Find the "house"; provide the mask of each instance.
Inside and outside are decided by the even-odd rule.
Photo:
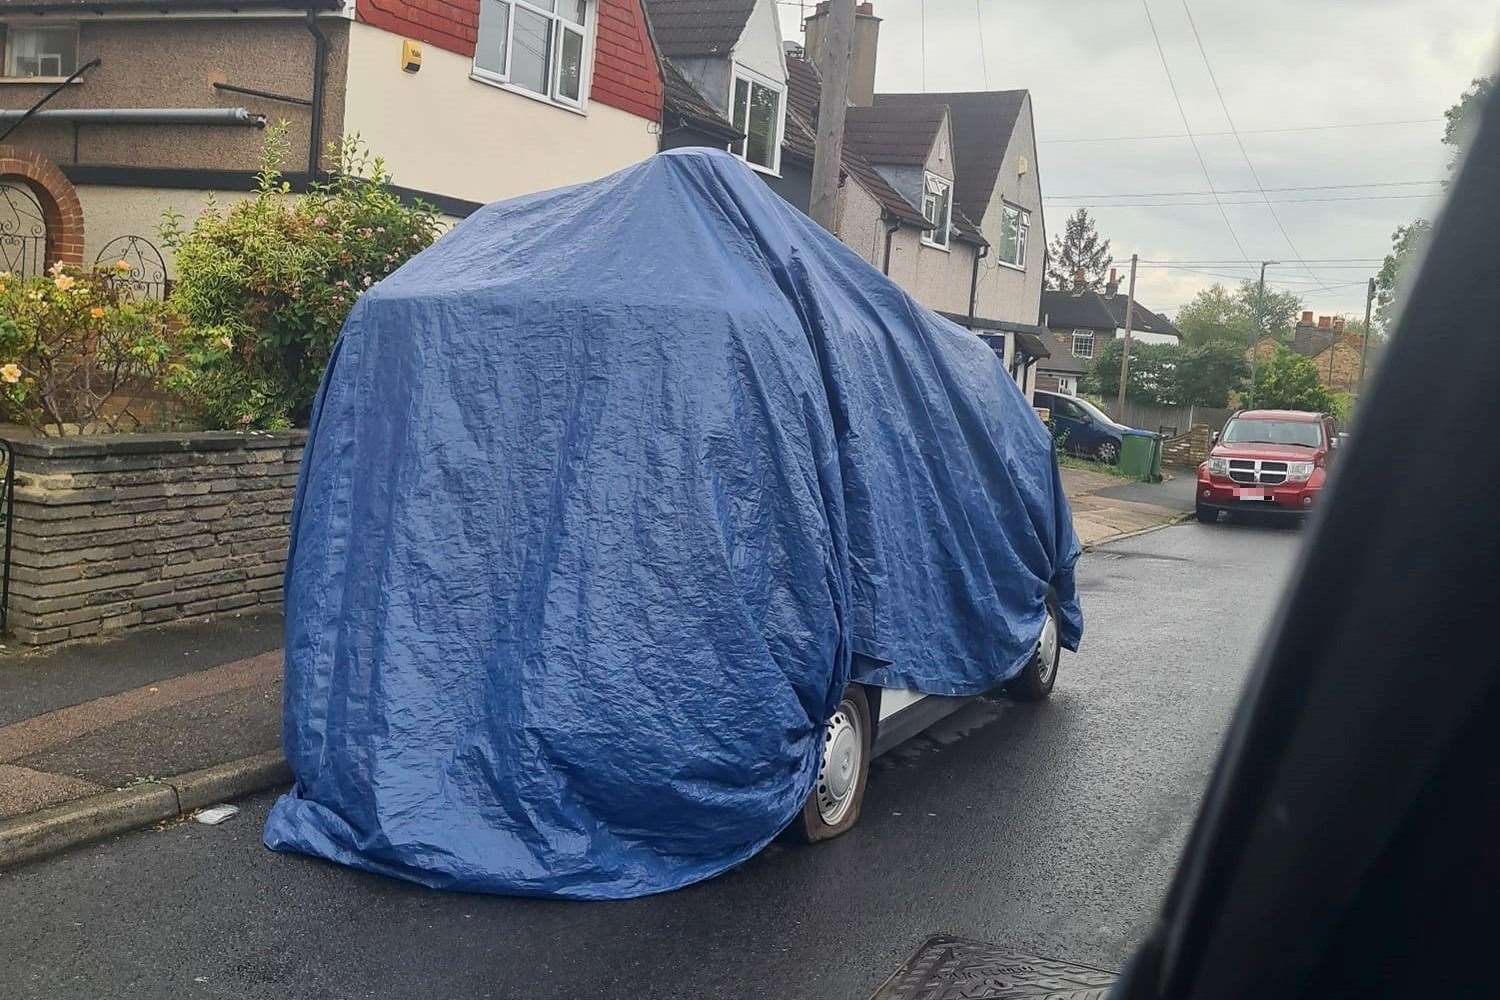
[[[283,168],[295,189],[338,165],[327,147],[357,133],[379,155],[402,193],[430,201],[451,218],[463,217],[485,202],[601,176],[652,155],[657,146],[663,83],[640,0],[171,0],[0,0],[4,66],[0,86],[0,133],[54,88],[59,92],[0,145],[0,232],[25,232],[0,250],[12,270],[33,271],[59,259],[86,264],[118,247],[117,238],[138,236],[161,261],[153,242],[164,209],[191,216],[211,197],[223,204],[253,189],[267,121],[287,121],[290,155]]]
[[[1041,293],[1041,306],[1050,356],[1038,369],[1038,388],[1074,394],[1078,392],[1080,382],[1105,344],[1124,335],[1128,297],[1119,292],[1119,278],[1112,268],[1103,293],[1077,285],[1073,290],[1046,290]],[[1133,343],[1178,345],[1181,339],[1180,331],[1164,316],[1135,301],[1130,324]]]
[[[984,337],[1028,393],[1035,378],[1035,362],[1047,353],[1038,321],[1044,239],[1029,95],[1024,91],[947,94],[876,94],[874,84],[880,20],[868,2],[857,7],[849,108],[834,231],[851,248],[926,305]],[[820,5],[804,24],[806,48],[783,44],[773,0],[645,0],[667,83],[663,115],[662,148],[706,144],[735,152],[786,200],[806,212],[822,84],[815,65],[827,21],[827,5]]]
[[[1289,347],[1291,351],[1312,361],[1320,384],[1334,392],[1353,393],[1358,391],[1361,372],[1373,369],[1379,349],[1378,341],[1366,345],[1364,335],[1346,331],[1343,316],[1314,316],[1313,311],[1304,311],[1294,329],[1290,346],[1272,337],[1262,338],[1257,345],[1254,358],[1258,364],[1268,361],[1279,349]]]

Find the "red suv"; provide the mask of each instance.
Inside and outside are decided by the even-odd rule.
[[[1305,516],[1315,504],[1339,439],[1335,419],[1327,414],[1286,410],[1247,410],[1233,413],[1216,439],[1208,460],[1197,469],[1196,516],[1201,523],[1216,523],[1220,511],[1246,511]]]

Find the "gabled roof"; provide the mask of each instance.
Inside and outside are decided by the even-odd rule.
[[[947,105],[951,112],[955,167],[955,199],[958,206],[968,217],[982,220],[991,199],[1016,122],[1028,93],[1024,90],[1003,91],[875,94],[875,107],[892,109]]]
[[[1049,327],[1107,330],[1124,329],[1128,296],[1118,293],[1112,296],[1093,291],[1086,291],[1081,294],[1063,290],[1042,290],[1041,308]],[[1149,309],[1136,301],[1132,321],[1132,330],[1180,336],[1180,331],[1165,317]]]
[[[1088,372],[1092,364],[1092,359],[1079,358],[1073,354],[1071,335],[1049,332],[1043,339],[1049,350],[1048,359],[1039,363],[1039,371],[1064,374],[1081,375]]]
[[[663,55],[682,58],[719,56],[727,57],[740,39],[757,0],[643,0],[648,13],[657,43]]]
[[[803,57],[788,54],[786,61],[788,72],[788,109],[784,149],[811,162],[813,156],[821,89],[821,81],[815,66]],[[913,225],[925,226],[926,220],[918,207],[911,204],[885,180],[861,151],[857,143],[846,141],[842,153],[841,169],[873,197],[888,216]],[[955,207],[952,220],[955,233],[971,243],[982,246],[986,242],[978,229]],[[867,109],[849,108],[850,113]],[[926,153],[919,162],[926,163]]]
[[[945,104],[886,107],[849,107],[846,116],[846,142],[852,143],[871,163],[904,166],[924,166],[928,161],[933,146],[948,110]]]
[[[664,55],[660,60],[664,87],[664,111],[678,116],[699,130],[721,137],[727,142],[743,138],[743,133],[706,100]]]

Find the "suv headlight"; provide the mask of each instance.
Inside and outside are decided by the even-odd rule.
[[[1314,463],[1310,461],[1303,462],[1289,462],[1287,468],[1287,477],[1289,482],[1305,482],[1309,480],[1314,468]]]
[[[1211,476],[1218,476],[1227,478],[1229,474],[1228,461],[1226,458],[1218,457],[1210,457],[1208,461],[1208,471]]]

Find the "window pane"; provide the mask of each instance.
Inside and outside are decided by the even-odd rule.
[[[77,69],[76,32],[71,28],[11,28],[8,33],[6,48],[6,75],[22,77],[37,76],[57,77],[70,75]]]
[[[480,10],[475,62],[477,67],[498,75],[504,75],[507,63],[506,54],[508,25],[510,17],[510,4],[499,0],[483,0]]]
[[[585,24],[587,5],[586,0],[564,0],[560,12],[565,17],[580,25]]]
[[[1000,259],[1010,264],[1019,264],[1019,213],[1014,209],[1007,207],[1002,210],[1000,241],[998,252]]]
[[[556,0],[524,0],[525,3],[533,7],[550,12],[556,11]]]
[[[551,33],[552,19],[518,6],[514,11],[515,23],[513,28],[510,77],[511,82],[541,94],[547,94],[550,63]]]
[[[749,82],[743,79],[736,79],[734,83],[733,124],[737,131],[745,132],[749,98]],[[742,157],[744,154],[745,144],[743,140],[738,145],[738,151]]]
[[[751,86],[746,159],[766,167],[773,167],[774,160],[780,93],[757,83]]]
[[[561,29],[560,61],[558,81],[558,96],[564,99],[576,102],[581,99],[581,85],[583,54],[583,33],[567,26]]]

